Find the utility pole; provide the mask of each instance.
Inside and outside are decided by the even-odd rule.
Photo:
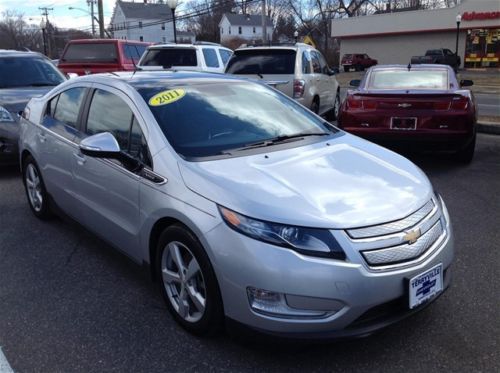
[[[94,6],[95,0],[87,0],[87,4],[90,5],[92,21],[92,34],[95,39],[96,32],[95,27],[95,23]]]
[[[103,5],[103,1],[101,0],[97,0],[99,17],[99,25],[100,37],[101,39],[104,38],[104,24]]]
[[[50,24],[48,19],[49,11],[55,10],[53,8],[43,7],[39,7],[39,10],[42,10],[42,16],[45,16],[46,22],[45,20],[46,36],[47,45],[48,53],[47,55],[50,59],[52,56],[52,52],[51,43],[50,32],[49,28]]]
[[[266,0],[262,0],[262,34],[263,44],[267,44],[267,31],[266,12]]]

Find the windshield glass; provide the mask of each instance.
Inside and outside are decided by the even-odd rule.
[[[118,60],[116,47],[115,43],[76,43],[74,44],[69,44],[68,47],[61,60],[65,62],[117,62]]]
[[[66,79],[49,60],[41,57],[17,57],[4,57],[0,58],[0,88],[28,87],[33,86],[56,86]]]
[[[171,87],[145,86],[136,88],[148,105],[169,142],[178,153],[187,158],[194,158],[221,155],[232,150],[252,144],[277,137],[311,133],[316,134],[327,134],[335,130],[294,101],[267,87],[256,83],[225,81],[221,82],[200,83]]]
[[[376,70],[371,73],[367,88],[370,89],[437,89],[444,90],[448,89],[448,72],[445,70],[432,70],[428,71],[410,70]]]
[[[147,51],[143,59],[140,63],[141,66],[161,66],[165,68],[169,68],[173,66],[197,66],[196,50],[189,48],[169,48],[167,49],[151,49]]]
[[[227,66],[226,73],[231,74],[294,74],[296,51],[294,50],[281,49],[271,50],[247,50],[235,51]]]

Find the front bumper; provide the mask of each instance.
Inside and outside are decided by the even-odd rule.
[[[18,162],[19,153],[18,146],[18,135],[17,128],[12,129],[8,128],[2,124],[0,124],[0,164],[13,164]],[[9,124],[9,126],[15,126],[17,127],[17,123],[13,124]]]
[[[345,231],[334,231],[335,236],[346,252],[347,260],[343,261],[305,256],[288,249],[266,244],[244,236],[232,230],[222,223],[204,237],[213,255],[213,261],[223,299],[226,316],[232,320],[263,332],[276,335],[300,338],[324,338],[349,337],[369,334],[420,310],[437,297],[412,310],[408,309],[407,280],[441,263],[444,270],[444,290],[448,287],[450,280],[450,267],[453,257],[453,238],[452,229],[447,218],[445,228],[446,236],[421,262],[406,267],[384,270],[375,270],[366,264],[357,250],[348,246]],[[285,318],[258,313],[251,309],[247,293],[248,286],[285,294],[290,306],[317,310],[334,311],[321,318]]]

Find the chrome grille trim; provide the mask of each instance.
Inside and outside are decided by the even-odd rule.
[[[384,265],[389,265],[399,263],[406,262],[419,257],[434,245],[445,233],[441,220],[437,220],[439,221],[426,232],[413,244],[406,244],[387,248],[363,251],[361,253],[369,265],[374,267]]]
[[[360,239],[381,236],[392,234],[413,227],[438,208],[436,202],[431,198],[425,205],[415,212],[407,217],[400,220],[384,224],[362,228],[349,229],[347,232],[350,237],[354,239]]]

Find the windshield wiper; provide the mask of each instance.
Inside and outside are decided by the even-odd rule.
[[[328,132],[321,132],[313,133],[307,132],[309,133],[299,133],[291,135],[285,135],[279,136],[261,141],[256,142],[247,144],[241,147],[230,149],[223,151],[224,154],[229,154],[235,151],[242,151],[256,148],[265,147],[278,144],[301,140],[305,137],[316,136],[326,136],[332,134]]]

